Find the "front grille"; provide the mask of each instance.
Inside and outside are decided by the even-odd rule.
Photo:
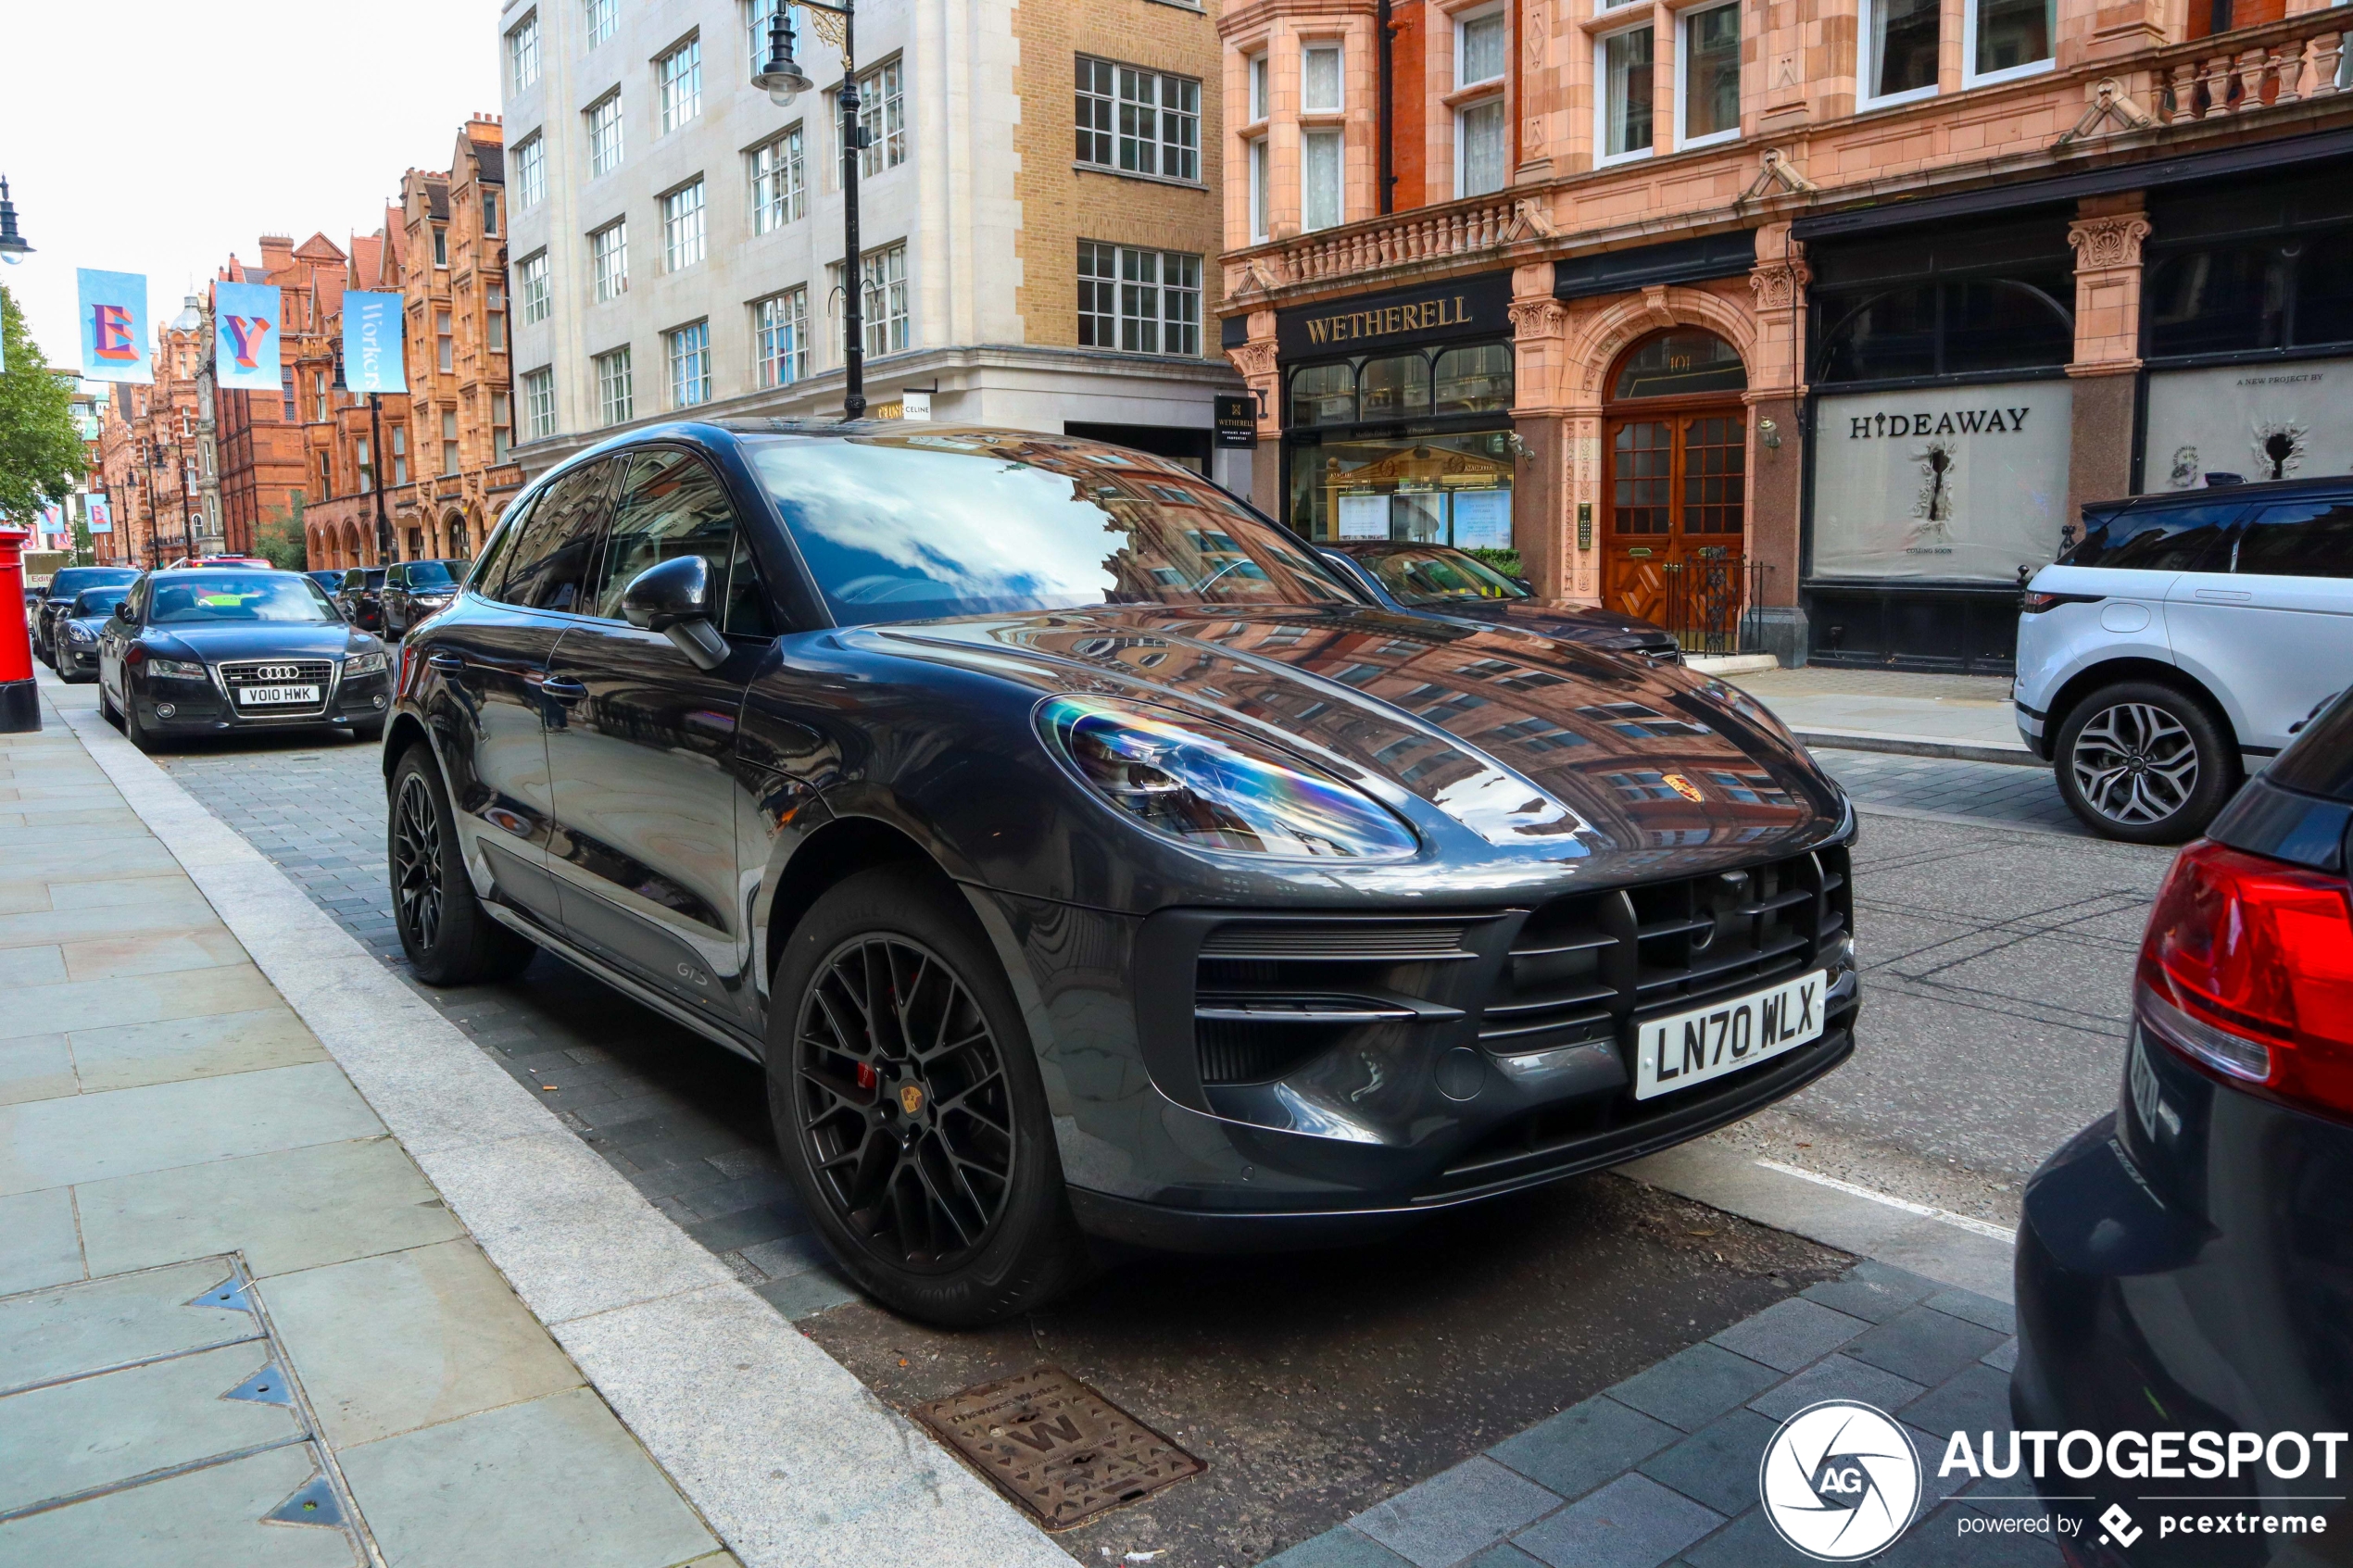
[[[1432,997],[1456,987],[1442,978],[1478,958],[1464,942],[1477,922],[1372,919],[1352,920],[1242,920],[1221,924],[1207,934],[1199,949],[1195,978],[1194,1041],[1203,1085],[1239,1085],[1271,1081],[1367,1030],[1404,1028],[1460,1019],[1463,1010]]]
[[[223,662],[214,667],[217,678],[233,713],[251,718],[285,718],[313,716],[324,712],[333,699],[336,671],[334,662],[323,659],[258,659]],[[284,684],[316,684],[321,694],[317,705],[244,708],[236,694],[241,687]]]

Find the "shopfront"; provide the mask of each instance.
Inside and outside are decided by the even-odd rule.
[[[1501,549],[1516,547],[1513,511],[1516,444],[1511,410],[1515,395],[1511,272],[1499,271],[1277,312],[1277,361],[1283,402],[1282,477],[1284,521],[1310,540],[1389,539]]]
[[[1801,598],[1809,619],[1812,659],[1826,662],[1889,662],[1982,673],[2007,671],[2014,653],[2018,583],[2057,554],[2067,520],[2073,391],[2064,370],[2074,351],[2074,282],[2066,211],[1810,247],[1808,443]]]

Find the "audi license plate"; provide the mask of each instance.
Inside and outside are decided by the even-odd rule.
[[[316,705],[321,700],[318,684],[265,684],[236,687],[239,705],[243,707]]]
[[[1640,1100],[1687,1088],[1749,1066],[1818,1038],[1822,1033],[1827,972],[1817,971],[1780,985],[1713,1007],[1642,1022],[1638,1026],[1635,1096]]]

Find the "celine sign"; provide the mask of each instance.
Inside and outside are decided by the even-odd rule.
[[[1277,313],[1277,351],[1283,359],[1349,356],[1477,337],[1503,337],[1510,334],[1511,272],[1500,271],[1353,298],[1327,301]]]

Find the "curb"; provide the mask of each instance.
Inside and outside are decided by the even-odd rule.
[[[1685,657],[1685,666],[1697,672],[1719,677],[1758,673],[1780,670],[1780,659],[1770,654]]]
[[[1792,728],[1795,738],[1810,748],[1865,751],[2014,765],[2047,770],[2049,765],[2020,743],[1944,741],[1894,733],[1822,728]]]
[[[262,972],[315,1035],[527,1306],[746,1568],[861,1568],[883,1562],[918,1562],[941,1568],[1071,1568],[1071,1559],[1009,1504],[762,1301],[323,912],[283,872],[90,709],[69,709],[50,705],[208,901]]]

